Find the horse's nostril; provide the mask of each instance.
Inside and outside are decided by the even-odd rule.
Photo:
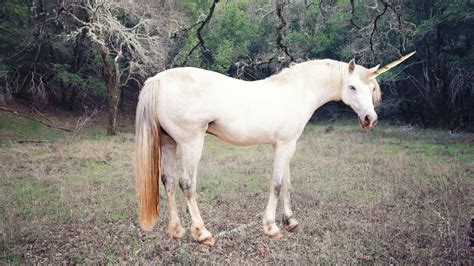
[[[370,119],[369,115],[366,115],[364,119],[365,122],[370,123]]]

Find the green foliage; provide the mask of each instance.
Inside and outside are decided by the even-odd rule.
[[[9,71],[11,70],[11,66],[3,63],[0,63],[0,71]]]
[[[6,55],[7,55],[18,48],[18,43],[27,40],[32,36],[28,28],[29,24],[28,21],[32,13],[30,9],[30,1],[22,0],[10,0],[8,1],[0,1],[0,62],[5,60]]]
[[[347,14],[347,10],[343,9],[344,5],[341,4],[334,8],[330,17],[322,14],[320,9],[315,5],[309,8],[304,5],[294,5],[291,14],[291,19],[290,28],[285,40],[291,47],[294,55],[299,58],[336,58],[340,57],[341,46],[345,44],[344,37],[347,33],[349,29],[347,22],[348,18]]]
[[[92,76],[87,79],[87,85],[86,90],[104,95],[105,94],[107,89],[103,79],[102,77]]]
[[[440,15],[441,19],[454,21],[459,22],[463,22],[467,20],[473,14],[474,10],[474,2],[472,1],[467,0],[449,1],[442,1],[438,0],[438,5],[446,5],[446,8],[442,11]]]
[[[72,84],[78,87],[83,90],[93,93],[101,93],[105,94],[106,88],[103,78],[96,76],[92,76],[88,78],[84,78],[80,73],[74,73],[70,72],[70,68],[69,65],[61,64],[52,64],[54,70],[56,71],[58,79],[65,84]]]
[[[214,70],[223,73],[227,72],[230,66],[237,61],[238,58],[246,57],[250,52],[250,48],[253,42],[258,42],[259,40],[257,35],[258,29],[258,25],[252,18],[247,15],[247,9],[250,1],[242,0],[233,2],[223,9],[219,9],[216,15],[215,21],[212,26],[213,29],[207,35],[206,42],[207,40],[209,48],[214,52],[214,63],[210,67]]]
[[[27,20],[32,14],[30,7],[30,1],[22,0],[9,0],[0,5],[2,15],[6,17],[5,21],[11,22],[19,26],[23,27],[27,26]]]
[[[183,63],[187,56],[188,56],[188,61],[187,65],[190,66],[194,66],[198,67],[200,66],[200,62],[201,50],[198,48],[194,53],[189,56],[188,55],[189,51],[197,44],[198,40],[196,36],[195,30],[189,33],[189,37],[184,40],[184,43],[177,56],[175,60],[179,62]]]
[[[211,0],[182,0],[177,2],[178,8],[186,12],[187,16],[194,22],[203,17],[206,13],[212,2]]]
[[[214,70],[221,73],[225,73],[228,69],[229,66],[234,62],[235,52],[235,48],[234,43],[228,40],[223,40],[221,44],[217,47],[217,50],[214,56],[215,62],[213,66]]]
[[[80,88],[85,88],[86,84],[86,80],[81,77],[78,73],[72,73],[69,71],[69,67],[68,65],[60,64],[52,64],[53,68],[57,73],[58,77],[59,80],[67,84],[67,83],[71,83]]]
[[[276,28],[280,20],[273,15],[275,7],[272,3],[254,2],[246,0],[228,1],[225,5],[218,5],[212,19],[204,29],[203,34],[205,45],[212,55],[212,60],[202,60],[202,51],[196,51],[188,60],[189,65],[197,65],[214,70],[221,73],[227,73],[233,64],[240,60],[252,59],[256,57],[265,58],[271,57],[279,50],[275,43],[276,37]],[[295,4],[290,13],[289,24],[283,42],[287,44],[295,58],[314,58],[337,57],[340,51],[339,47],[345,44],[344,33],[348,31],[347,19],[348,19],[347,11],[342,8],[337,9],[337,13],[324,21],[320,10],[315,6],[311,8],[305,8],[304,5]],[[208,11],[196,2],[183,1],[182,5],[194,18]],[[188,36],[178,58],[183,58],[198,41],[193,30]],[[314,25],[325,25],[316,27]]]
[[[82,73],[78,72],[75,73],[71,72],[69,65],[59,64],[52,64],[53,70],[56,72],[58,80],[62,82],[66,87],[68,83],[75,86],[88,93],[103,95],[105,95],[107,89],[104,82],[103,78],[99,76],[91,76],[87,78],[83,77]]]

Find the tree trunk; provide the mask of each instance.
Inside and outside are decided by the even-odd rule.
[[[116,76],[114,78],[113,71],[113,66],[108,59],[109,55],[109,49],[103,45],[101,48],[101,54],[102,60],[104,64],[105,70],[105,75],[107,91],[108,105],[107,110],[108,114],[107,135],[116,135],[116,120],[118,105],[120,98],[120,84],[119,80],[115,80]],[[118,69],[115,70],[118,71]]]
[[[69,98],[67,101],[66,108],[68,111],[72,111],[74,110],[74,106],[75,100],[77,97],[80,91],[78,87],[73,85],[71,88],[72,88],[70,97]]]

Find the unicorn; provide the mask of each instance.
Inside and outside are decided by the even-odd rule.
[[[371,130],[379,120],[374,108],[381,102],[381,90],[376,77],[404,61],[416,52],[413,52],[382,68],[378,66],[367,68],[357,64],[354,59],[347,63],[328,59],[311,61],[295,64],[277,74],[262,80],[246,81],[236,79],[214,72],[191,67],[169,69],[147,79],[140,93],[136,114],[136,184],[139,224],[143,230],[152,230],[159,217],[159,181],[160,177],[166,191],[169,205],[170,217],[168,232],[171,237],[179,239],[185,235],[178,213],[175,197],[177,184],[184,194],[191,219],[191,233],[194,239],[202,244],[213,245],[216,240],[206,228],[198,207],[196,191],[199,163],[206,134],[211,134],[228,143],[243,146],[261,144],[268,144],[273,146],[273,170],[269,196],[262,220],[263,232],[271,237],[277,238],[283,236],[275,220],[278,199],[282,198],[283,212],[283,227],[290,232],[297,232],[300,226],[292,211],[291,202],[291,184],[289,164],[295,152],[296,144],[313,113],[321,106],[330,101],[342,101],[354,110],[362,127]],[[178,178],[175,173],[178,148],[182,164],[182,175]]]

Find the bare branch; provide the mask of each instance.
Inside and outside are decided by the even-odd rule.
[[[200,23],[200,25],[197,30],[197,34],[198,42],[188,53],[182,65],[186,65],[188,61],[189,57],[190,57],[197,47],[201,47],[202,50],[207,52],[208,51],[206,47],[205,46],[205,42],[202,36],[202,31],[205,26],[210,20],[214,12],[216,4],[220,1],[218,0],[214,0],[209,10],[209,12],[205,19]]]
[[[289,47],[286,45],[282,43],[283,37],[283,32],[287,24],[286,18],[283,15],[283,10],[284,6],[289,4],[284,0],[278,0],[277,3],[276,7],[276,11],[280,21],[280,24],[277,29],[277,37],[276,41],[279,48],[284,51],[285,55],[289,57],[290,61],[294,61],[294,57],[289,53]]]
[[[375,51],[373,49],[373,41],[374,35],[377,30],[377,24],[379,20],[386,12],[388,8],[388,4],[384,2],[384,8],[382,12],[383,13],[378,14],[375,18],[373,22],[373,29],[370,36],[370,47],[371,51]]]
[[[405,49],[405,43],[403,31],[403,24],[402,17],[396,9],[396,8],[387,2],[383,1],[381,1],[384,7],[381,13],[376,16],[373,21],[373,26],[370,37],[370,48],[372,52],[374,51],[373,47],[374,45],[373,38],[374,40],[375,33],[377,30],[379,20],[385,15],[388,9],[389,9],[396,15],[398,24],[398,29],[400,37],[400,46],[399,50],[402,54]],[[351,0],[351,4],[353,5],[354,1],[355,0]]]
[[[323,8],[323,4],[322,1],[324,0],[320,0],[318,4],[318,6],[321,12],[322,16],[325,16],[325,12]]]
[[[171,39],[176,39],[179,35],[180,37],[180,33],[183,34],[187,33],[189,31],[198,25],[202,24],[204,20],[198,20],[198,21],[188,26],[183,26],[179,27],[179,29],[173,32],[170,36]],[[175,20],[170,20],[170,21],[174,22],[179,25],[179,23]]]
[[[355,5],[354,0],[350,0],[351,6],[351,17],[350,21],[352,25],[358,29],[361,29],[361,27],[355,23],[354,19],[355,15]]]
[[[402,17],[400,13],[391,5],[387,3],[386,3],[390,9],[394,12],[397,18],[399,34],[400,36],[400,47],[399,49],[401,54],[402,53],[405,51],[405,38],[404,34]]]

